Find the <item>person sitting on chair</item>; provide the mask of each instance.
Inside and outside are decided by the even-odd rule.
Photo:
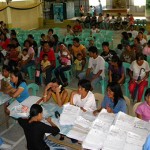
[[[130,75],[130,77],[129,90],[133,100],[135,100],[136,94],[138,93],[137,101],[139,102],[141,101],[144,90],[144,88],[148,85],[148,81],[147,81],[149,74],[150,68],[148,62],[144,60],[144,55],[142,53],[138,53],[136,56],[136,60],[131,63],[129,75]]]

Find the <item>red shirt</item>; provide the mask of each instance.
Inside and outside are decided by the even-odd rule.
[[[75,25],[73,28],[74,32],[82,32],[82,26],[80,25]]]
[[[19,53],[16,49],[12,50],[11,50],[9,55],[9,59],[17,62],[18,61],[18,57]]]
[[[49,52],[44,52],[43,49],[40,53],[40,61],[44,60],[43,59],[43,55],[46,54],[48,55],[48,59],[52,64],[52,61],[55,61],[54,66],[55,68],[56,64],[56,60],[55,56],[54,51],[53,49],[50,49]]]
[[[7,50],[7,47],[10,42],[10,39],[6,39],[5,41],[2,41],[1,40],[0,45],[2,48],[3,49]]]

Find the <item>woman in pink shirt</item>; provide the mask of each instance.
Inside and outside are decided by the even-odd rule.
[[[138,118],[139,118],[145,121],[150,121],[150,88],[148,88],[145,93],[144,98],[145,96],[145,102],[141,103],[137,108],[135,112]]]
[[[147,44],[144,48],[143,50],[143,54],[147,56],[150,56],[150,39]]]

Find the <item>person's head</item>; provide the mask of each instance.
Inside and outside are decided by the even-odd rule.
[[[144,33],[145,31],[145,29],[144,28],[140,28],[139,31],[140,32]]]
[[[19,42],[17,38],[12,38],[11,40],[11,44],[13,44],[17,47],[20,46]]]
[[[143,39],[143,32],[140,31],[138,34],[138,37],[140,40]]]
[[[71,25],[68,24],[67,26],[67,30],[70,30],[71,29]]]
[[[10,79],[13,84],[18,88],[19,85],[24,81],[21,73],[18,69],[13,69],[15,70],[11,70],[10,75]]]
[[[23,46],[27,48],[27,49],[32,46],[32,44],[29,40],[25,40],[23,45],[25,45]]]
[[[80,81],[79,79],[78,86],[78,91],[80,95],[83,95],[91,90],[92,86],[91,87],[91,82],[89,80],[85,79],[81,79]]]
[[[118,13],[119,18],[121,15],[121,13]]]
[[[0,40],[5,41],[7,39],[6,34],[2,33],[0,35]]]
[[[125,47],[125,48],[127,51],[131,51],[132,49],[131,50],[131,45],[127,44]]]
[[[96,29],[96,25],[94,23],[92,26],[93,31],[94,30]]]
[[[128,33],[128,37],[131,38],[132,38],[132,33]]]
[[[122,44],[118,44],[117,46],[117,50],[118,49],[122,50],[123,48]]]
[[[109,14],[106,14],[106,17],[109,17]]]
[[[117,55],[113,55],[111,61],[111,65],[117,67],[117,66],[120,67],[122,66],[122,62]]]
[[[112,17],[113,20],[115,18],[113,14]]]
[[[10,38],[16,38],[17,37],[17,33],[15,31],[11,31]]]
[[[2,70],[2,75],[6,78],[8,78],[10,74],[11,69],[10,66],[6,65],[3,65]]]
[[[80,25],[80,20],[78,19],[76,19],[75,23],[76,25]]]
[[[88,50],[89,52],[89,56],[94,58],[95,59],[97,57],[98,53],[97,47],[93,46],[90,46]]]
[[[43,50],[44,52],[48,52],[50,49],[49,43],[46,41],[44,42],[43,43]]]
[[[45,40],[45,34],[42,33],[41,35],[41,39],[44,40]]]
[[[48,55],[47,54],[43,54],[43,60],[46,61],[48,60]]]
[[[119,99],[121,98],[125,99],[123,97],[123,95],[120,84],[115,82],[110,82],[112,83],[108,83],[107,88],[107,95],[111,100],[112,98],[112,100],[114,103],[114,108],[118,102]]]
[[[54,33],[53,29],[49,29],[48,31],[48,35],[51,35],[49,36],[53,35],[53,31]]]
[[[54,43],[58,43],[59,38],[58,37],[56,34],[54,34],[52,40]]]
[[[150,88],[149,88],[145,91],[145,95],[144,96],[145,100],[150,107]]]
[[[137,36],[134,40],[134,43],[135,45],[140,44],[140,40]]]
[[[128,38],[128,33],[126,32],[122,32],[122,38],[126,40],[128,40],[129,36]]]
[[[16,46],[13,44],[11,44],[10,47],[10,51],[16,50]]]
[[[3,30],[5,34],[9,33],[9,29],[7,28],[6,28]]]
[[[73,40],[73,44],[76,48],[77,47],[80,45],[79,40],[78,36],[77,38],[76,36]]]
[[[37,104],[33,104],[30,109],[30,111],[29,115],[30,119],[37,117],[36,118],[37,121],[41,121],[43,117],[43,107],[42,109],[41,105]]]
[[[102,13],[99,13],[100,18],[102,15],[103,17]]]
[[[25,57],[28,53],[28,50],[29,49],[25,48],[22,50],[22,53]]]
[[[144,57],[143,53],[137,53],[136,56],[136,61],[139,66],[143,66],[142,65],[144,62]]]
[[[103,42],[102,45],[103,51],[106,53],[110,52],[109,51],[109,43],[107,42]]]
[[[130,30],[133,31],[134,30],[134,26],[132,25],[130,25]]]
[[[61,85],[61,81],[59,79],[55,78],[54,77],[51,81],[52,87],[51,85],[51,90],[54,92],[56,92],[56,88],[57,88]],[[60,93],[61,92],[65,89],[64,88],[62,85],[60,91],[61,89]]]
[[[92,40],[89,40],[89,46],[94,46],[94,40],[90,39]]]
[[[31,42],[35,39],[34,38],[32,34],[29,34],[27,39]]]
[[[77,58],[80,62],[82,59],[83,58],[81,53],[79,53],[77,54]]]

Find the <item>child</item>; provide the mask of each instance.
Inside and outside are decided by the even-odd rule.
[[[43,55],[43,60],[41,62],[41,69],[43,78],[46,79],[46,72],[45,74],[46,71],[50,66],[51,65],[49,60],[48,59],[48,55],[46,54]]]
[[[139,118],[145,121],[149,121],[150,119],[150,88],[148,88],[145,93],[144,98],[145,98],[145,102],[141,103],[137,108],[135,112],[138,118]]]
[[[95,27],[97,26],[94,24],[93,23],[91,31],[91,35],[94,33],[98,33],[99,31],[99,29]]]
[[[47,41],[45,34],[41,34],[40,45],[43,45],[43,42]]]
[[[29,57],[28,53],[28,49],[26,48],[24,48],[20,57],[21,57],[19,62],[18,65],[18,69],[21,69],[21,67],[27,64],[27,61]]]
[[[83,71],[85,63],[85,61],[84,61],[81,53],[78,53],[77,55],[77,59],[74,61],[75,67],[76,75],[77,79],[80,72],[81,73]]]
[[[116,52],[118,56],[119,57],[120,57],[123,51],[123,47],[122,44],[118,44],[117,47]]]

